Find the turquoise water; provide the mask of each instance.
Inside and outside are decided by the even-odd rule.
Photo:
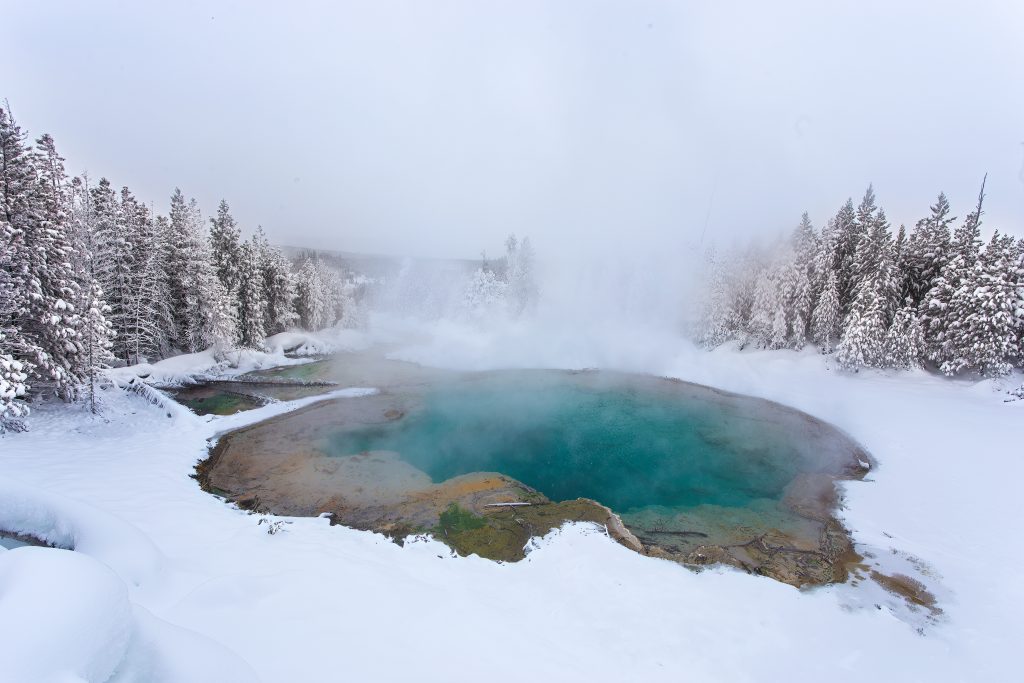
[[[818,435],[801,415],[769,403],[656,380],[642,382],[557,373],[514,372],[489,374],[470,381],[435,386],[401,419],[381,425],[335,431],[325,443],[329,454],[340,456],[372,450],[396,451],[403,459],[427,473],[436,483],[467,472],[500,472],[528,484],[555,501],[591,497],[621,513],[657,506],[687,508],[699,505],[738,507],[781,498],[787,484],[800,472],[826,468]]]

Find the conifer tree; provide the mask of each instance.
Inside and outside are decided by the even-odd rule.
[[[507,284],[496,276],[494,272],[485,264],[475,270],[466,288],[464,295],[463,306],[466,313],[469,317],[478,319],[493,315],[499,304],[506,302]]]
[[[202,223],[196,210],[194,245],[195,250],[191,264],[192,272],[192,289],[190,301],[191,339],[191,348],[196,351],[213,348],[215,356],[223,358],[226,351],[232,347],[239,336],[237,325],[236,312],[231,300],[216,274],[210,257],[207,239],[200,232]],[[251,347],[263,349],[262,337]]]
[[[825,287],[828,277],[838,272],[837,261],[837,243],[838,239],[834,219],[830,219],[822,230],[814,253],[812,270],[814,274],[812,292],[812,301],[816,302],[820,297]]]
[[[84,365],[81,328],[83,324],[80,302],[83,293],[81,279],[76,269],[75,242],[68,209],[69,205],[68,183],[63,158],[58,154],[53,138],[46,133],[36,141],[35,163],[37,168],[39,232],[44,249],[45,268],[40,275],[41,288],[49,309],[49,319],[43,327],[41,338],[53,365],[62,368],[62,378],[54,383],[55,393],[66,399],[73,398],[87,371]]]
[[[154,221],[149,210],[135,199],[126,186],[121,193],[120,213],[133,265],[129,278],[130,285],[124,300],[125,312],[124,327],[122,331],[124,363],[131,364],[162,357],[168,353],[170,345],[171,314],[168,302],[168,275],[164,268],[164,236],[160,222]]]
[[[295,308],[300,326],[308,330],[321,330],[341,322],[350,326],[356,322],[355,303],[347,286],[338,273],[325,265],[317,258],[307,257],[302,264],[296,277]]]
[[[517,316],[532,309],[536,305],[539,295],[538,288],[535,277],[535,255],[528,237],[524,237],[521,242],[511,233],[506,241],[506,278],[508,285],[509,306],[512,314]]]
[[[817,304],[814,309],[811,321],[812,339],[818,346],[822,353],[832,353],[841,332],[841,313],[838,288],[838,278],[835,270],[829,270],[823,290]]]
[[[3,340],[5,355],[12,359],[6,366],[12,367],[17,363],[17,371],[29,375],[38,367],[45,369],[47,361],[46,353],[35,338],[24,329],[24,321],[31,313],[29,306],[42,300],[41,283],[32,276],[35,258],[27,236],[32,230],[31,223],[36,220],[33,198],[33,172],[29,151],[25,143],[25,135],[4,109],[0,108],[0,212],[2,219],[3,256],[5,277],[4,288],[11,298],[1,303],[5,319],[0,327],[4,332]],[[28,387],[22,382],[22,392]]]
[[[263,232],[262,227],[258,227],[253,239],[259,263],[263,289],[262,298],[264,305],[263,317],[266,334],[274,334],[285,331],[295,323],[297,317],[294,311],[294,288],[290,265],[279,249],[270,245]]]
[[[950,309],[956,320],[957,326],[949,325],[957,332],[946,341],[946,357],[941,366],[942,372],[953,375],[967,369],[974,369],[988,376],[1000,376],[1008,373],[1012,367],[1012,362],[1020,353],[1018,330],[1015,317],[1016,293],[1017,284],[1012,273],[1017,259],[1015,240],[1011,237],[1000,235],[997,231],[955,294]]]
[[[873,337],[870,333],[870,325],[866,320],[866,309],[865,302],[859,302],[855,301],[845,321],[843,335],[836,349],[836,356],[842,366],[856,371],[871,364],[873,355],[876,351]]]
[[[322,316],[323,304],[319,284],[318,270],[314,258],[306,258],[301,264],[296,279],[296,293],[295,304],[296,312],[299,317],[299,323],[302,328],[308,330],[317,330]]]
[[[0,212],[0,433],[21,427],[21,419],[29,412],[22,400],[28,388],[26,382],[28,377],[22,362],[16,359],[14,355],[18,350],[14,344],[20,332],[14,326],[14,319],[16,311],[16,285],[13,277],[14,247],[14,237],[13,230],[7,221],[5,212]]]
[[[1024,367],[1024,239],[1019,239],[1016,244],[1017,256],[1014,269],[1010,275],[1016,280],[1016,296],[1014,300],[1014,312],[1019,345],[1018,352],[1018,364]]]
[[[192,236],[189,224],[189,207],[181,190],[176,188],[171,199],[168,225],[164,243],[168,288],[168,301],[171,314],[172,329],[171,340],[172,345],[181,351],[191,351],[190,297],[193,286],[190,276]]]
[[[758,345],[763,348],[774,349],[784,348],[786,344],[786,336],[787,328],[785,314],[785,305],[775,273],[769,268],[764,268],[758,276],[750,318],[749,330]]]
[[[862,225],[857,219],[857,215],[852,200],[848,199],[833,219],[832,226],[835,236],[835,259],[834,266],[837,270],[837,282],[840,305],[841,316],[845,317],[855,296],[856,282],[854,259],[857,248],[861,238]],[[873,190],[864,196],[866,202],[870,196],[870,203],[873,204]]]
[[[207,282],[209,289],[206,299],[207,308],[204,313],[202,333],[203,344],[213,349],[214,357],[218,360],[224,360],[228,353],[235,345],[239,335],[235,307],[220,281],[211,273]]]
[[[239,256],[237,306],[239,344],[244,347],[258,349],[263,347],[266,335],[264,316],[265,305],[263,276],[260,260],[260,246],[255,237],[241,245]]]
[[[875,277],[883,252],[890,244],[891,238],[884,212],[877,207],[873,187],[869,186],[856,212],[855,227],[855,247],[853,257],[850,263],[850,291],[851,303],[858,295],[861,289]]]
[[[230,296],[234,296],[236,292],[240,257],[240,233],[235,220],[230,213],[230,209],[226,201],[222,199],[218,207],[217,216],[211,219],[210,238],[211,258],[218,277],[224,288]]]
[[[287,330],[295,325],[297,321],[294,305],[295,291],[295,285],[289,262],[279,249],[271,248],[264,254],[263,267],[266,309],[265,318],[269,334],[276,334]]]
[[[839,362],[849,369],[857,369],[864,366],[882,367],[884,363],[885,342],[888,325],[877,286],[864,286],[853,303],[837,351]]]
[[[152,225],[155,236],[154,257],[155,261],[153,271],[155,289],[161,293],[163,303],[154,319],[159,328],[162,338],[162,344],[159,348],[159,355],[164,358],[174,353],[177,328],[174,315],[173,278],[171,272],[171,263],[167,258],[171,250],[170,241],[174,239],[169,216],[155,215]]]
[[[912,297],[908,296],[904,304],[896,313],[886,335],[884,356],[882,366],[905,370],[919,367],[924,356],[924,342],[923,331],[917,315],[917,308],[913,301]]]
[[[111,349],[114,356],[127,362],[129,356],[127,334],[130,322],[129,303],[136,265],[128,237],[129,221],[110,182],[102,177],[97,186],[91,190],[92,200],[92,213],[89,227],[93,234],[93,245],[95,250],[93,275],[103,294],[107,312],[106,316],[114,332]]]
[[[855,369],[865,366],[884,367],[886,337],[898,292],[893,244],[884,212],[875,208],[873,192],[869,192],[858,211],[858,221],[865,226],[854,259],[856,290],[837,351],[839,360],[846,368]]]
[[[0,109],[0,207],[6,224],[5,257],[9,264],[9,284],[13,285],[14,299],[9,320],[0,326],[9,330],[5,335],[6,354],[19,362],[22,370],[29,375],[36,389],[51,388],[62,397],[71,398],[79,381],[80,332],[75,305],[78,294],[78,284],[72,266],[63,200],[63,165],[49,138],[40,138],[40,154],[34,153],[25,141],[26,136],[5,110]]]
[[[325,328],[339,325],[344,326],[353,326],[354,320],[354,304],[350,288],[340,272],[321,263],[321,278],[326,296],[328,317],[324,324]]]
[[[985,184],[984,179],[975,210],[967,216],[962,226],[955,231],[950,245],[949,256],[919,307],[928,351],[928,357],[940,367],[955,360],[953,347],[962,330],[964,320],[961,316],[966,308],[967,291],[961,291],[976,266],[980,250],[980,230]]]
[[[186,203],[181,190],[177,188],[172,196],[165,248],[165,257],[169,297],[175,344],[181,350],[191,352],[200,351],[216,344],[223,345],[225,340],[219,338],[227,326],[225,318],[218,316],[218,324],[214,323],[214,311],[225,312],[229,306],[224,300],[228,296],[218,278],[213,266],[200,212],[195,198]]]
[[[935,204],[931,206],[931,215],[918,221],[913,232],[907,242],[904,259],[906,266],[906,291],[916,305],[920,304],[925,295],[935,283],[943,265],[947,260],[950,247],[950,226],[955,219],[950,213],[950,206],[944,193],[940,193]]]
[[[813,283],[815,279],[815,258],[818,247],[818,238],[808,215],[805,211],[802,218],[791,239],[792,256],[783,269],[781,287],[784,299],[785,317],[789,330],[788,335],[789,345],[798,350],[804,346],[808,337],[813,303]]]
[[[93,413],[99,412],[98,397],[98,388],[103,371],[109,368],[114,356],[111,351],[114,332],[112,325],[107,319],[108,307],[104,302],[102,291],[97,283],[92,281],[82,318],[82,330],[84,370],[83,383],[90,408]]]
[[[896,295],[894,303],[894,311],[900,307],[909,293],[909,266],[907,262],[908,256],[908,240],[905,225],[901,224],[898,231],[892,247]]]
[[[712,248],[706,256],[707,280],[709,284],[702,314],[700,340],[707,347],[712,348],[739,336],[743,321],[737,309],[739,298],[734,290],[737,277],[729,268],[730,257],[735,258],[734,254],[720,258]],[[471,289],[471,307],[479,308],[481,303],[499,295],[497,285],[504,285],[488,271],[486,265],[476,271]],[[502,286],[500,296],[505,295]]]

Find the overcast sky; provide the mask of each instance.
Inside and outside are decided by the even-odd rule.
[[[247,230],[261,223],[274,242],[358,251],[472,257],[485,248],[494,255],[507,232],[529,234],[541,251],[556,251],[584,241],[699,240],[702,233],[722,243],[753,232],[774,235],[795,225],[805,208],[819,227],[851,194],[856,200],[870,181],[894,224],[917,221],[939,190],[946,190],[958,215],[966,215],[988,171],[987,225],[1024,235],[1024,2],[873,2],[699,2],[578,0],[294,2],[0,2],[5,29],[0,93],[32,134],[51,132],[75,173],[85,170],[131,188],[163,212],[174,186],[197,198],[208,215],[223,196]]]

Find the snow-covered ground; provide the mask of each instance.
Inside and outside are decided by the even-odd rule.
[[[694,571],[633,553],[589,525],[570,525],[540,541],[524,562],[504,565],[475,558],[456,558],[439,542],[416,542],[400,548],[378,535],[329,526],[326,519],[290,519],[273,535],[260,520],[203,492],[188,476],[214,434],[311,402],[311,398],[217,419],[161,409],[136,396],[108,391],[102,419],[74,407],[52,405],[33,412],[30,432],[0,436],[0,528],[33,533],[76,552],[25,547],[0,553],[0,681],[176,681],[453,680],[976,681],[1017,681],[1016,647],[1022,636],[1018,491],[1024,476],[1024,401],[1007,402],[1003,389],[1022,382],[953,382],[926,374],[838,373],[814,352],[698,351],[671,335],[636,329],[547,330],[542,339],[525,323],[487,333],[454,323],[407,327],[380,318],[372,335],[353,335],[324,351],[414,340],[393,352],[396,357],[444,367],[606,367],[668,375],[777,400],[830,421],[855,436],[880,463],[867,482],[847,484],[845,518],[856,540],[885,570],[912,573],[937,595],[943,615],[932,623],[868,582],[806,591],[729,569]],[[152,366],[167,377],[208,372],[213,358],[179,358]],[[270,356],[243,362],[237,371],[269,361],[297,341],[281,339]],[[335,394],[358,402],[360,389]]]
[[[233,350],[220,359],[216,358],[212,348],[202,352],[177,355],[151,364],[147,363],[112,369],[107,372],[118,384],[123,385],[136,378],[144,378],[147,383],[159,385],[172,385],[199,379],[228,378],[259,369],[308,362],[308,357],[365,349],[371,341],[365,333],[347,329],[332,329],[317,333],[295,331],[279,333],[266,339],[266,348],[260,351],[249,349]]]

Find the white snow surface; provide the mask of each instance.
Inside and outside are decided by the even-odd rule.
[[[885,570],[911,573],[937,594],[943,614],[931,622],[868,582],[804,591],[724,567],[696,573],[676,564],[634,554],[591,525],[568,525],[535,543],[526,560],[511,565],[455,556],[438,541],[417,541],[400,548],[379,535],[330,526],[327,519],[293,518],[274,536],[253,516],[201,491],[189,475],[214,435],[323,398],[275,404],[222,419],[161,410],[136,396],[109,390],[101,419],[75,406],[47,405],[33,411],[30,432],[0,436],[0,529],[36,534],[74,551],[31,547],[0,551],[0,681],[414,680],[713,681],[1016,681],[1024,590],[1018,576],[1024,553],[1017,539],[1024,401],[1008,402],[999,382],[953,381],[921,373],[841,373],[815,352],[739,352],[729,346],[708,354],[666,333],[615,330],[547,331],[542,339],[524,322],[486,332],[452,323],[406,328],[389,319],[376,319],[373,334],[347,334],[349,348],[414,338],[394,356],[445,367],[476,369],[507,367],[603,367],[673,376],[779,401],[825,419],[855,436],[878,461],[868,481],[846,484],[843,516],[860,548]],[[198,358],[163,361],[166,375],[206,372]],[[355,402],[370,388],[329,393]]]
[[[151,384],[172,385],[191,382],[195,380],[229,378],[255,370],[272,367],[310,362],[308,357],[364,349],[371,341],[365,333],[346,328],[330,328],[319,332],[293,331],[280,333],[265,339],[265,350],[242,349],[230,351],[222,361],[215,358],[213,350],[178,355],[152,363],[145,363],[112,369],[107,372],[118,384],[123,385],[133,379],[140,378]]]

